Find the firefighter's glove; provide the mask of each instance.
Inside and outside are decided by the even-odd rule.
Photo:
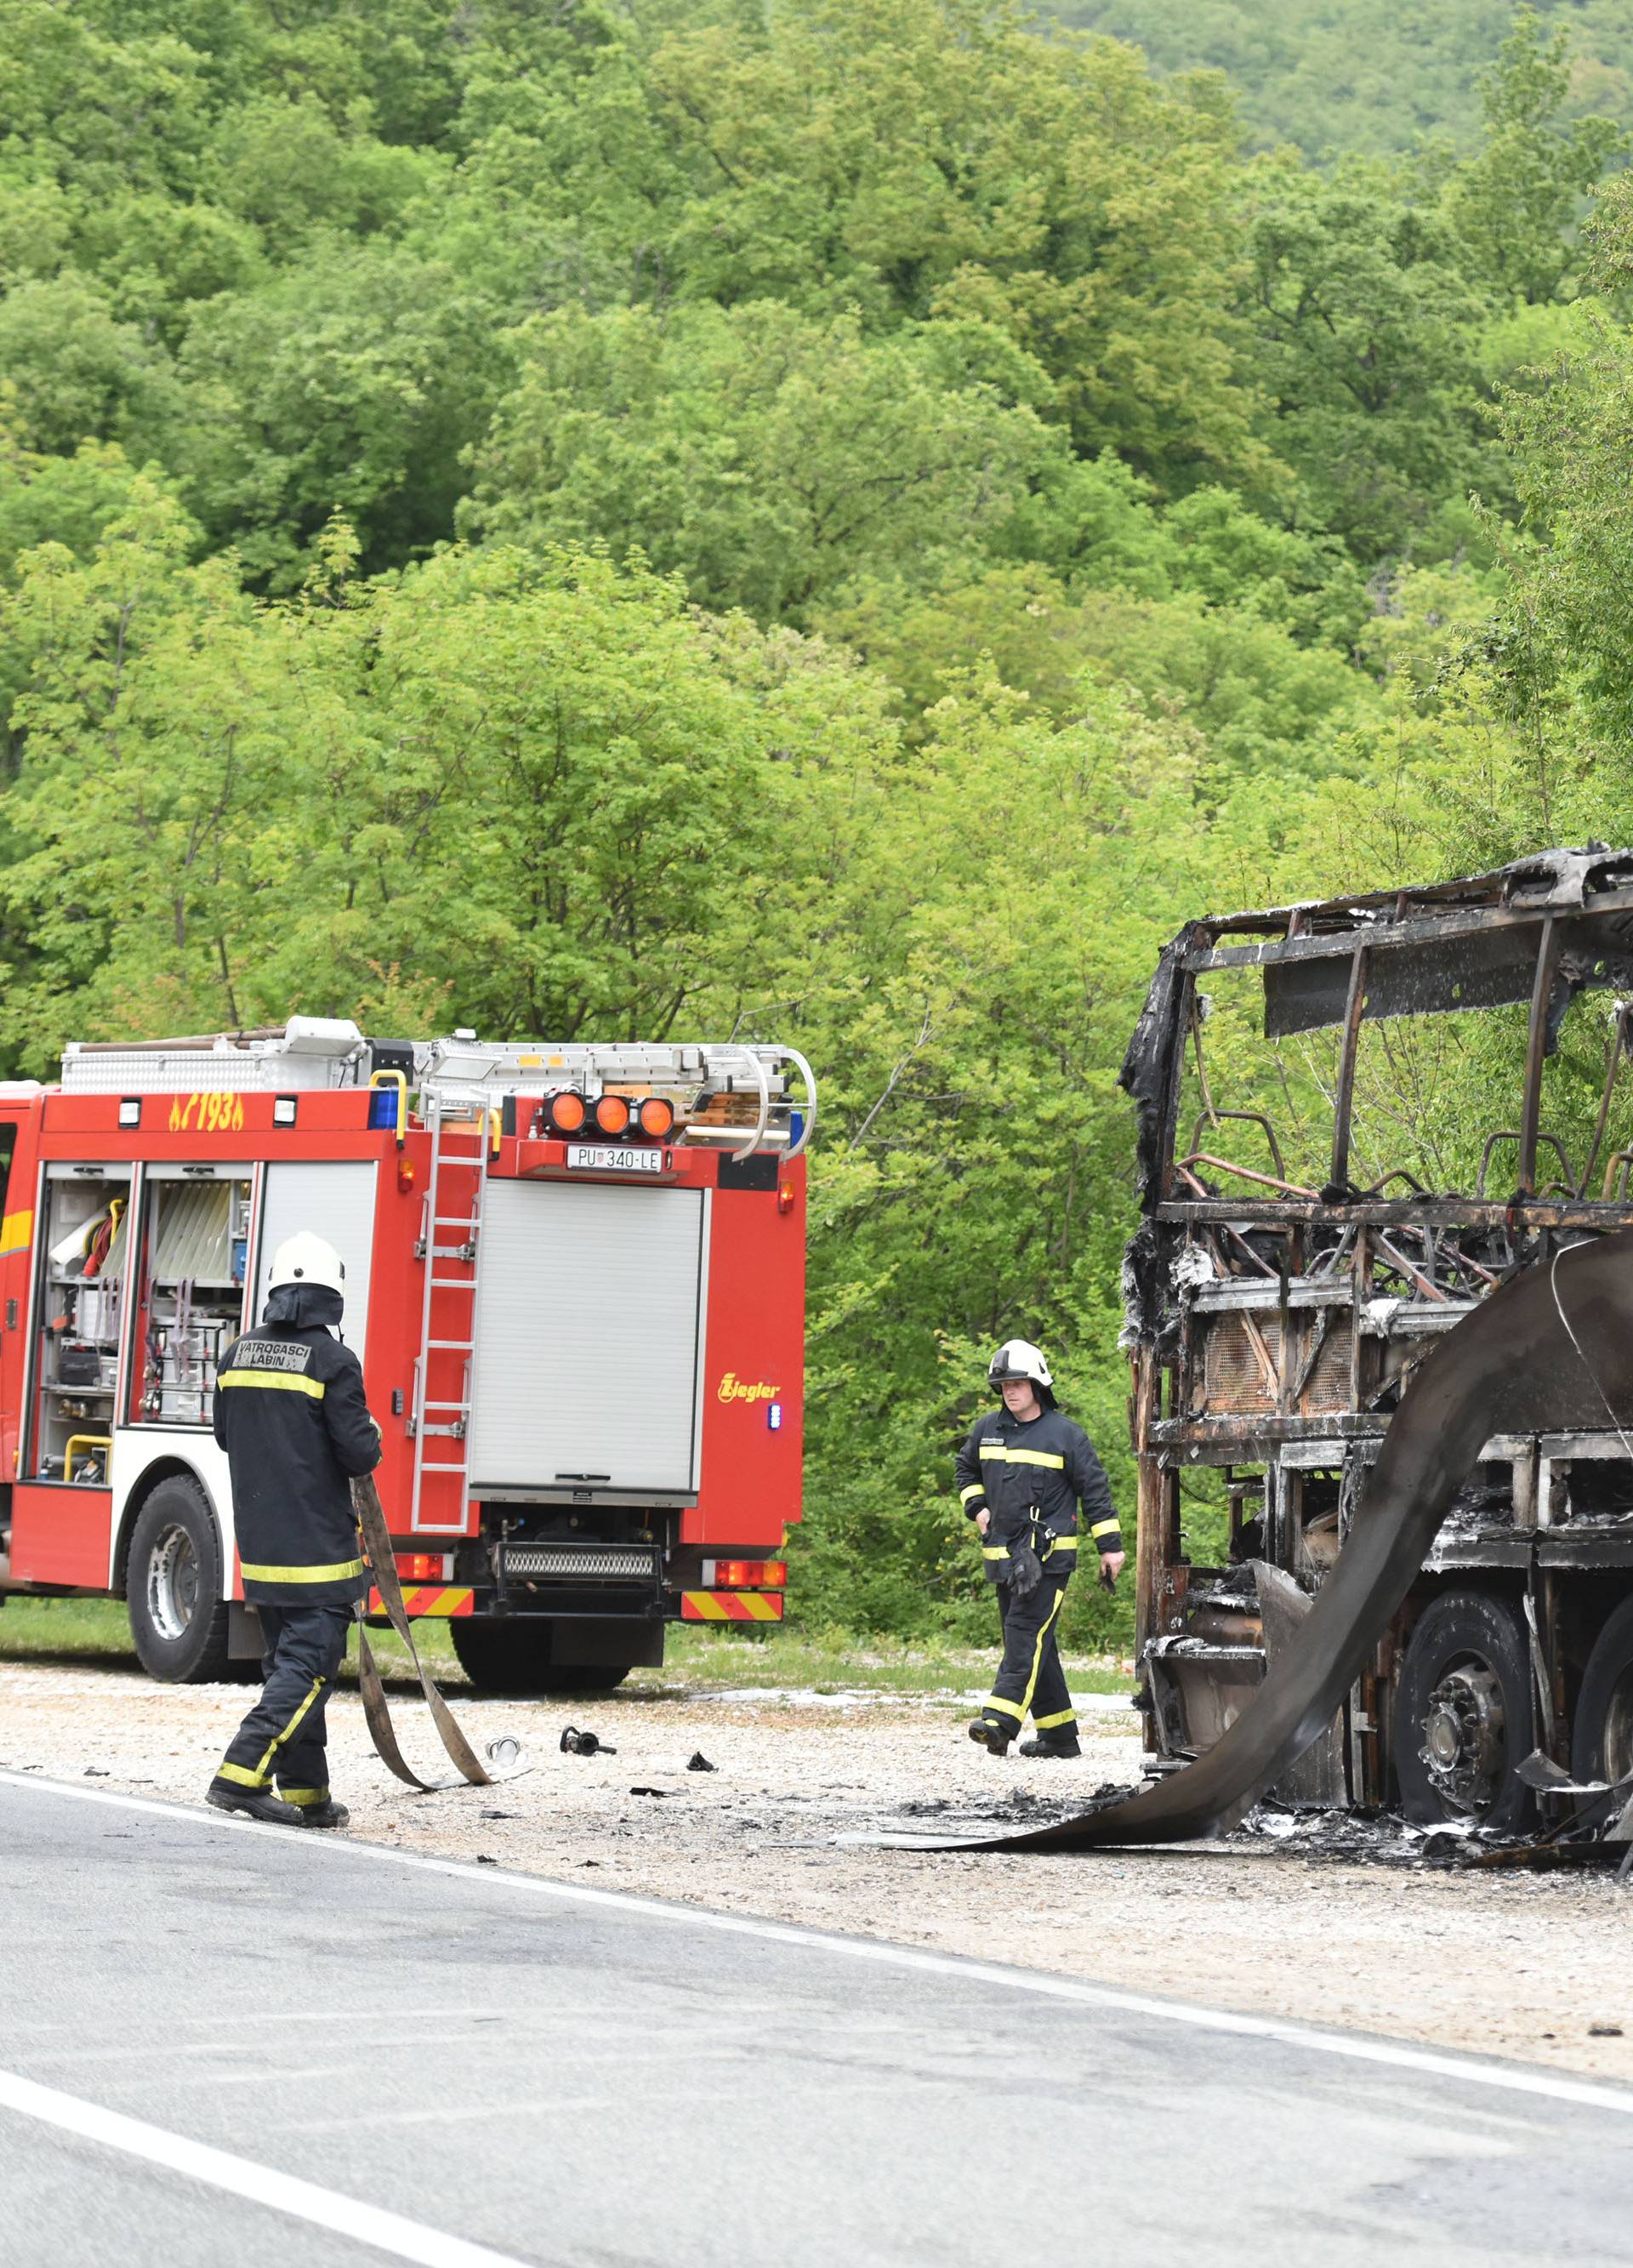
[[[1038,1555],[1027,1543],[1020,1543],[1011,1547],[1011,1570],[1008,1580],[1012,1594],[1019,1599],[1025,1599],[1037,1588],[1042,1579],[1042,1564]]]

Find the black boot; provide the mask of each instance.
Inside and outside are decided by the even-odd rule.
[[[230,1813],[242,1814],[267,1823],[295,1827],[302,1823],[302,1815],[298,1808],[280,1800],[268,1787],[250,1788],[217,1777],[212,1780],[207,1791],[207,1800],[211,1806]]]
[[[349,1815],[348,1808],[329,1796],[320,1804],[305,1804],[295,1807],[299,1826],[313,1829],[342,1829],[349,1823]]]
[[[1019,1753],[1026,1757],[1078,1758],[1082,1753],[1076,1732],[1063,1734],[1045,1734],[1022,1742]]]
[[[991,1755],[1001,1757],[1006,1754],[1012,1736],[1009,1729],[1000,1723],[982,1717],[972,1721],[967,1728],[968,1738],[973,1742],[986,1748]]]

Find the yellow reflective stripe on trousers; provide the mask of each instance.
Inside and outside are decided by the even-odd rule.
[[[325,1398],[326,1387],[323,1381],[299,1374],[251,1368],[228,1370],[218,1374],[216,1385],[221,1388],[252,1387],[300,1392],[314,1399]]]
[[[257,1769],[264,1778],[271,1765],[277,1749],[291,1737],[324,1689],[326,1681],[320,1677],[313,1680],[312,1687],[284,1727],[276,1734],[265,1751]]]
[[[983,1546],[982,1552],[983,1557],[989,1560],[1006,1559],[1011,1556],[1007,1546]]]
[[[960,1502],[967,1504],[974,1498],[986,1493],[982,1484],[975,1483],[963,1488],[959,1491]]]
[[[361,1557],[345,1562],[318,1565],[283,1565],[241,1563],[242,1573],[246,1580],[274,1584],[313,1584],[348,1579],[363,1573],[365,1564]]]
[[[1030,1674],[1019,1715],[1024,1716],[1032,1701],[1041,1666],[1041,1655],[1046,1639],[1063,1603],[1065,1594],[1065,1585],[1057,1587],[1055,1600],[1039,1631]]]
[[[998,1443],[982,1443],[979,1447],[979,1454],[982,1459],[1063,1470],[1065,1461],[1063,1455],[1023,1449],[1012,1449]]]
[[[283,1800],[296,1807],[307,1808],[319,1806],[329,1800],[329,1790],[326,1787],[320,1789],[293,1787],[280,1784],[278,1793]]]
[[[264,1771],[254,1771],[224,1760],[217,1768],[217,1777],[254,1789],[264,1787],[267,1784]]]
[[[1074,1711],[1070,1709],[1051,1715],[1041,1717],[1034,1716],[1033,1720],[1035,1731],[1042,1732],[1068,1725],[1075,1727],[1078,1721]]]
[[[989,1697],[984,1705],[986,1710],[1001,1712],[1014,1718],[1018,1722],[1024,1719],[1026,1710],[1004,1698],[995,1695]]]

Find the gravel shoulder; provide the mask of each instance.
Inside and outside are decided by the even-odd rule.
[[[373,1755],[355,1691],[342,1690],[329,1705],[332,1778],[358,1837],[538,1874],[1038,1968],[1166,1997],[1515,2058],[1633,2082],[1633,1976],[1626,1956],[1633,1896],[1604,1874],[1463,1874],[1332,1857],[1294,1839],[1252,1837],[1167,1852],[1016,1856],[855,1851],[834,1838],[890,1826],[927,1831],[1056,1814],[1070,1794],[1138,1778],[1140,1753],[1133,1715],[1104,1697],[1091,1700],[1081,1764],[989,1759],[963,1737],[968,1703],[953,1695],[835,1697],[769,1690],[716,1694],[629,1693],[572,1704],[451,1699],[475,1744],[508,1733],[525,1742],[532,1769],[501,1786],[421,1796],[398,1786]],[[252,1697],[245,1686],[162,1688],[131,1670],[0,1662],[0,1768],[199,1803],[214,1763]],[[404,1752],[430,1778],[446,1771],[423,1705],[393,1695]],[[569,1720],[593,1727],[618,1753],[585,1758],[559,1753],[559,1732]],[[686,1769],[700,1749],[716,1771]]]

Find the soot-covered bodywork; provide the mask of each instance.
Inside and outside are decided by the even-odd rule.
[[[1401,1395],[1427,1351],[1519,1271],[1632,1224],[1633,852],[1592,847],[1545,852],[1491,873],[1426,887],[1192,922],[1163,954],[1122,1070],[1137,1111],[1141,1221],[1127,1254],[1125,1285],[1138,1477],[1137,1641],[1145,1733],[1160,1772],[1207,1752],[1234,1721],[1320,1590],[1350,1529]],[[1585,1780],[1633,1770],[1633,1411],[1613,1408],[1587,1364],[1565,1384],[1518,1395],[1486,1439],[1406,1599],[1352,1682],[1330,1726],[1279,1790],[1307,1804],[1403,1805],[1409,1815],[1520,1829],[1536,1808],[1517,1767],[1535,1747]]]

